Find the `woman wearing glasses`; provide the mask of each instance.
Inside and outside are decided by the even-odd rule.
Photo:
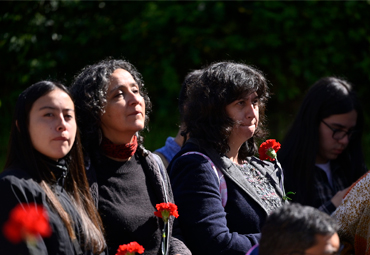
[[[342,200],[350,185],[366,172],[366,168],[361,147],[361,139],[363,128],[363,117],[361,108],[352,87],[347,81],[333,77],[325,77],[316,82],[308,92],[292,125],[285,138],[278,156],[284,170],[285,180],[285,190],[296,192],[292,197],[294,202],[298,202],[305,205],[310,205],[330,214],[341,204]]]

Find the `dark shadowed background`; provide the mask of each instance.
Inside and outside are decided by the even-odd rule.
[[[363,145],[368,166],[370,165],[370,120],[369,116],[370,104],[368,97],[370,90],[370,1],[330,2],[283,2],[273,1],[249,2],[239,1],[227,2],[205,1],[181,2],[174,1],[142,2],[94,1],[38,1],[16,2],[0,2],[0,168],[2,170],[7,149],[12,114],[17,96],[28,86],[40,80],[47,79],[59,80],[68,86],[76,73],[86,66],[108,57],[123,58],[134,64],[143,75],[146,88],[153,103],[149,133],[145,133],[145,146],[151,151],[163,145],[167,136],[176,136],[179,122],[177,98],[181,82],[187,73],[216,61],[231,60],[252,65],[263,71],[271,84],[272,96],[267,106],[269,137],[281,141],[297,111],[304,93],[315,81],[324,76],[334,75],[347,79],[354,84],[364,107],[366,124]]]

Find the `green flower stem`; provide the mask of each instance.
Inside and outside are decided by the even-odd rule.
[[[167,222],[164,222],[164,226],[162,232],[162,255],[166,255],[168,254],[167,239],[168,237],[166,235],[166,231],[165,231],[167,228],[168,220],[167,218]]]

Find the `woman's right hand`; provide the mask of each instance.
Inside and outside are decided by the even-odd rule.
[[[338,207],[342,202],[344,195],[346,194],[350,187],[347,188],[337,192],[331,200],[331,201],[335,207]]]

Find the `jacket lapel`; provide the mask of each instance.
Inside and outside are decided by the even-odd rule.
[[[252,198],[256,202],[263,208],[268,216],[268,211],[250,183],[246,179],[240,170],[225,156],[220,156],[215,149],[214,149],[198,139],[190,138],[187,142],[193,143],[200,147],[208,156],[213,162],[216,166],[221,171],[231,180]],[[260,164],[260,161],[253,157],[247,159],[251,165],[259,170],[263,175],[272,180],[272,183],[280,198],[283,196],[279,186],[279,180],[274,171],[274,174],[270,174],[265,170],[265,166]],[[265,163],[261,162],[264,164],[269,164]]]

